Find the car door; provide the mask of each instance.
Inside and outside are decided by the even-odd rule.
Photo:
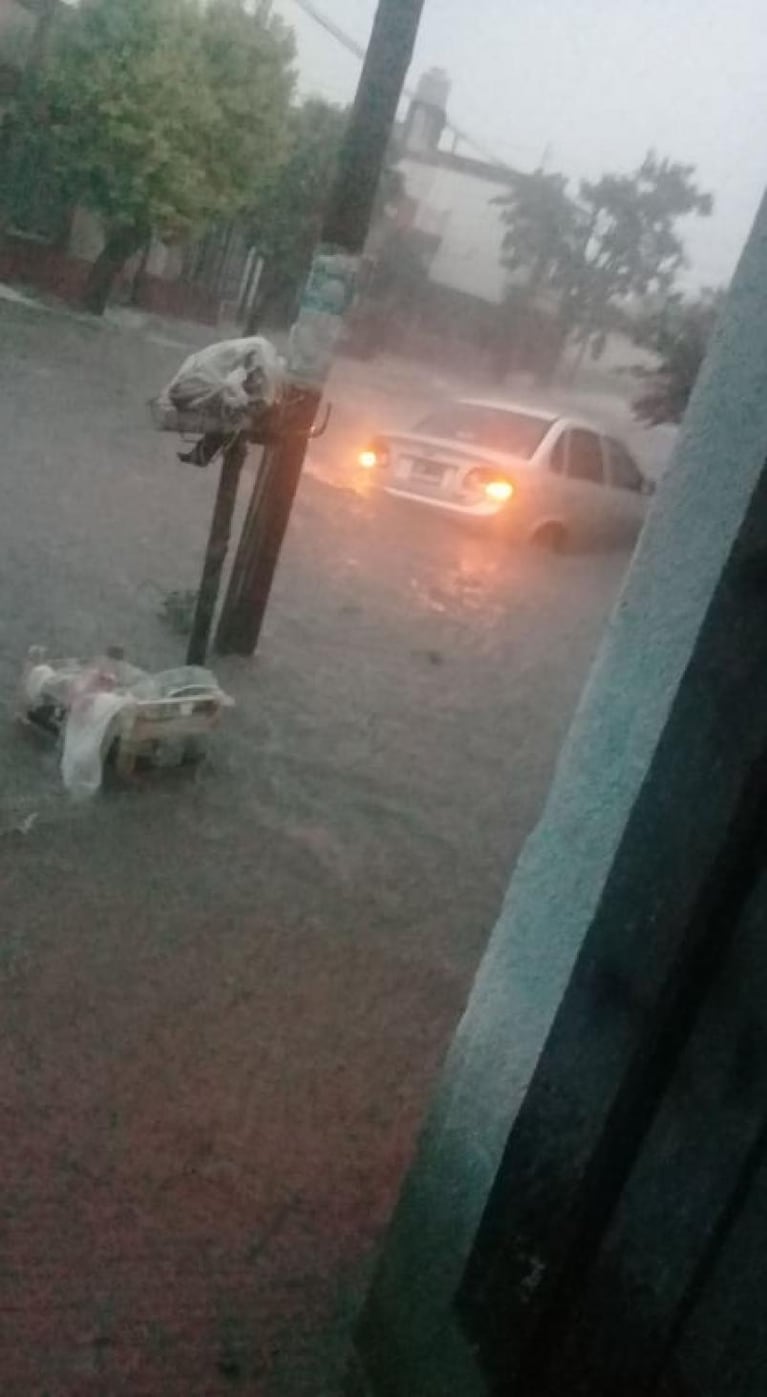
[[[590,429],[574,425],[568,429],[566,455],[566,477],[568,485],[568,500],[573,532],[579,541],[588,546],[594,546],[608,541],[611,531],[610,510],[606,507],[605,462],[600,434]]]
[[[551,522],[560,522],[569,528],[569,517],[571,512],[570,489],[567,474],[568,429],[561,423],[557,423],[548,435],[535,457],[526,488],[526,513],[527,533],[534,535],[537,529]]]
[[[607,487],[611,502],[611,513],[614,518],[614,529],[619,542],[631,545],[635,540],[642,526],[646,511],[646,487],[644,477],[638,465],[626,447],[617,438],[605,437],[603,441],[607,476]]]

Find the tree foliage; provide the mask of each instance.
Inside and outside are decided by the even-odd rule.
[[[308,273],[314,246],[320,234],[324,204],[333,176],[347,117],[345,110],[317,99],[311,99],[291,110],[288,118],[283,158],[278,165],[272,167],[247,215],[253,238],[264,261],[258,308],[258,318],[272,321],[290,317],[296,297]]]
[[[581,252],[574,265],[570,294],[569,317],[585,340],[606,330],[610,327],[611,312],[630,298],[668,293],[685,262],[684,247],[678,231],[678,220],[692,215],[708,216],[712,209],[712,196],[700,192],[694,182],[694,167],[659,159],[651,151],[637,170],[629,175],[607,174],[594,183],[581,182],[578,200],[580,220],[584,230]]]
[[[242,0],[92,0],[68,16],[34,92],[26,91],[15,116],[24,141],[27,170],[43,167],[55,181],[62,202],[87,206],[103,219],[107,241],[105,256],[116,266],[153,232],[167,240],[182,238],[214,217],[229,216],[246,205],[278,159],[293,81],[291,32],[280,22],[249,13]]]
[[[289,321],[295,312],[296,301],[309,271],[314,248],[320,236],[327,197],[335,175],[339,153],[348,118],[348,110],[312,97],[291,111],[284,160],[273,170],[247,217],[253,240],[265,262],[254,320],[271,325]],[[404,177],[394,163],[397,153],[393,147],[380,178],[371,224],[373,239],[378,247],[379,274],[396,263],[406,281],[410,275],[412,260],[410,251],[396,235],[396,216],[400,201],[405,196]]]
[[[660,311],[653,312],[641,318],[633,331],[636,342],[657,356],[658,364],[653,368],[639,367],[633,372],[645,382],[644,391],[634,400],[633,409],[637,419],[650,426],[679,422],[684,413],[706,353],[711,334],[723,302],[725,292],[718,290],[703,292],[697,299],[685,299],[680,296],[671,297]]]
[[[494,200],[502,207],[502,217],[506,230],[502,245],[504,263],[517,290],[525,290],[533,296],[543,291],[564,292],[568,285],[572,263],[576,253],[580,227],[578,207],[568,192],[567,181],[562,175],[539,170],[532,173],[514,173],[508,192]]]
[[[712,209],[711,196],[700,191],[694,181],[694,167],[673,162],[650,152],[636,171],[626,174],[607,174],[594,182],[582,181],[574,193],[562,175],[540,171],[514,177],[508,193],[498,199],[506,229],[503,246],[505,262],[517,300],[525,290],[531,303],[547,293],[566,332],[597,350],[631,298],[668,293],[684,263],[684,247],[677,227],[681,218],[709,215]]]

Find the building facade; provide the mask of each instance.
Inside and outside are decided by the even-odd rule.
[[[428,73],[421,79],[401,133],[401,154],[396,166],[402,174],[410,227],[430,241],[429,279],[434,286],[491,306],[499,306],[504,301],[508,278],[502,263],[503,225],[498,201],[508,189],[515,174],[508,167],[469,157],[450,148],[446,103],[450,85],[445,75],[438,71]]]

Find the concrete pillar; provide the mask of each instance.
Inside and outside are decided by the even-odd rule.
[[[543,817],[523,851],[445,1068],[410,1176],[406,1182],[359,1330],[358,1357],[370,1397],[470,1397],[500,1387],[487,1352],[500,1351],[515,1397],[535,1390],[530,1365],[577,1280],[577,1261],[590,1265],[714,974],[716,956],[705,957],[740,916],[738,886],[754,872],[742,869],[762,793],[767,730],[767,208],[763,205],[737,271],[726,308],[681,431],[675,455],[657,498],[563,751]]]

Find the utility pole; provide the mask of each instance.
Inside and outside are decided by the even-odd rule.
[[[380,0],[324,220],[322,233],[291,340],[288,361],[288,384],[273,444],[266,447],[242,534],[216,636],[216,649],[222,654],[252,655],[256,648],[312,427],[317,415],[344,316],[351,303],[382,168],[415,43],[424,0]]]

